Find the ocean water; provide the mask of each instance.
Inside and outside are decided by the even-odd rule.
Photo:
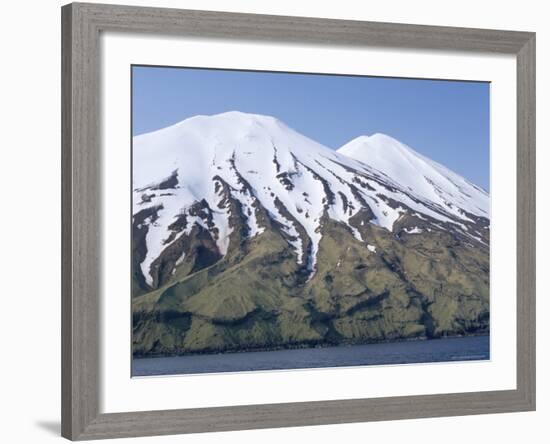
[[[419,341],[409,341],[375,344],[267,351],[167,357],[145,358],[133,359],[132,376],[174,375],[265,370],[298,369],[348,366],[381,365],[461,361],[484,360],[490,359],[490,343],[489,336],[471,336],[473,337],[448,338]]]

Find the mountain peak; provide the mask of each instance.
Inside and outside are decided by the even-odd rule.
[[[410,147],[404,144],[395,138],[383,133],[375,133],[370,136],[366,135],[362,135],[352,140],[336,151],[354,158],[376,155],[382,157],[389,157],[391,161],[396,154],[407,156],[411,155],[420,158],[424,157]]]
[[[248,126],[255,125],[271,125],[284,126],[283,122],[272,116],[260,114],[240,112],[240,111],[233,110],[220,113],[208,115],[197,115],[183,120],[175,124],[176,127],[199,123],[213,125],[222,125],[226,123],[239,126],[240,125]]]
[[[279,122],[278,119],[270,115],[261,114],[253,113],[249,113],[236,110],[233,110],[206,116],[213,118],[227,118],[247,120],[258,121],[262,121]]]
[[[354,159],[373,168],[403,187],[419,195],[424,197],[446,209],[452,210],[458,217],[461,211],[466,211],[472,214],[488,218],[489,212],[489,205],[488,194],[479,187],[472,184],[463,177],[440,164],[426,157],[392,137],[381,133],[376,133],[371,136],[360,136],[352,140],[337,150],[338,153]]]

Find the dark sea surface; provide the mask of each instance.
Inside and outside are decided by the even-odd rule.
[[[295,369],[354,366],[422,363],[458,361],[486,360],[490,358],[490,345],[489,336],[471,336],[473,337],[450,338],[373,344],[266,351],[168,357],[144,358],[133,359],[132,376],[145,376],[210,373],[267,370]]]

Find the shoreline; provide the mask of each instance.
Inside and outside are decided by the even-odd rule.
[[[475,337],[490,336],[490,332],[481,332],[468,334],[443,336],[431,338],[423,337],[406,338],[394,340],[389,339],[387,340],[363,341],[359,342],[347,341],[336,344],[327,343],[309,344],[299,344],[292,346],[263,347],[243,349],[234,349],[211,351],[201,351],[197,352],[181,353],[142,355],[137,355],[132,354],[132,360],[179,357],[185,357],[211,355],[232,355],[244,353],[265,352],[269,352],[285,350],[319,349],[326,348],[351,347],[356,346],[395,343],[418,342],[436,341],[443,339],[456,339],[470,337]]]

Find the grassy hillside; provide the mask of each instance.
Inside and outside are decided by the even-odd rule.
[[[133,350],[135,356],[200,353],[352,343],[362,343],[412,338],[426,338],[487,332],[489,327],[489,249],[472,245],[443,230],[424,231],[419,234],[409,234],[398,226],[391,232],[370,224],[356,224],[366,242],[359,242],[344,225],[327,219],[323,229],[323,236],[319,247],[317,270],[312,278],[297,262],[295,255],[279,230],[272,228],[249,240],[237,229],[228,253],[225,257],[196,271],[185,260],[166,283],[157,289],[144,293],[140,286],[133,299]]]

